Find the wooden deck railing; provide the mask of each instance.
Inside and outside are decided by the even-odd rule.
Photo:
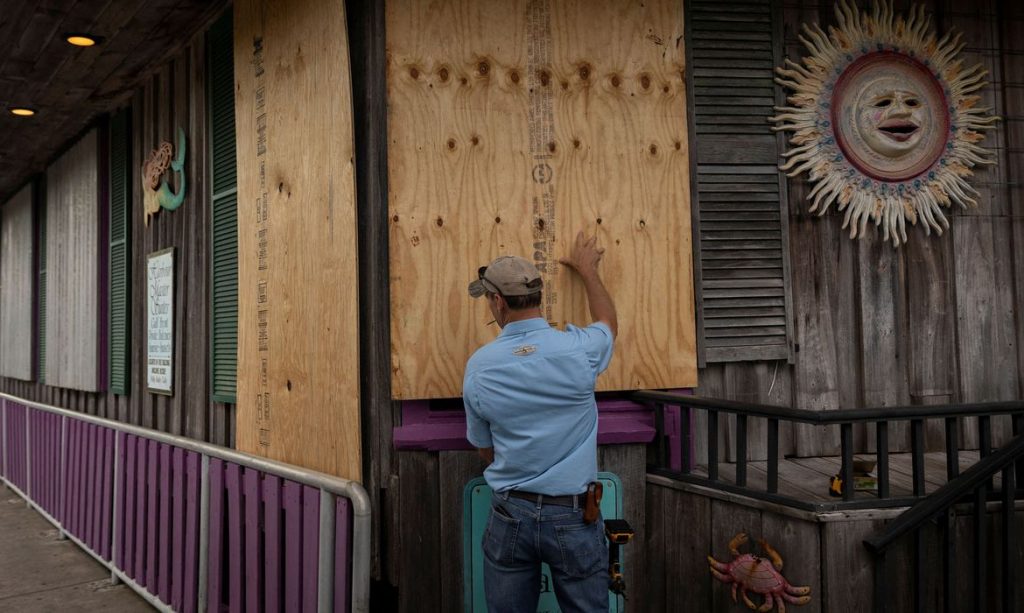
[[[810,511],[823,511],[909,506],[925,495],[925,420],[942,419],[945,428],[944,445],[947,479],[951,480],[959,476],[959,419],[974,418],[978,419],[980,459],[992,455],[992,416],[1011,415],[1014,436],[1024,433],[1024,401],[1014,401],[949,405],[909,406],[816,411],[779,406],[746,403],[655,391],[640,391],[630,395],[634,401],[649,404],[655,411],[656,434],[654,463],[649,466],[649,472],[680,480]],[[779,492],[779,455],[780,422],[839,427],[841,465],[842,497],[833,501],[814,501]],[[695,409],[707,412],[706,444],[707,450],[706,475],[696,473],[689,440],[698,433],[691,432],[691,419],[679,419],[682,461],[678,471],[670,466],[664,415],[667,406],[678,406],[684,412]],[[910,496],[891,496],[889,429],[893,422],[909,422],[912,464],[912,491]],[[860,423],[875,425],[877,493],[857,492],[853,485],[854,425]],[[766,419],[767,475],[765,488],[748,486],[748,424],[751,417]],[[720,477],[719,429],[730,427],[728,421],[720,418],[722,414],[736,415],[734,431],[730,433],[735,443],[735,479],[730,482]],[[1017,461],[1018,482],[1024,481],[1024,463]]]

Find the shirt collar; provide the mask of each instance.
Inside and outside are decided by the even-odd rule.
[[[550,326],[544,318],[540,317],[510,322],[504,327],[500,335],[502,337],[530,332],[549,328]]]

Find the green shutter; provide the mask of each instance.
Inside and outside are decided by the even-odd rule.
[[[207,35],[208,79],[207,93],[210,117],[210,138],[212,202],[211,288],[212,296],[211,372],[213,401],[234,403],[236,398],[238,321],[238,237],[233,54],[232,15],[230,9],[213,25]]]
[[[130,173],[131,147],[129,110],[123,109],[112,116],[110,123],[110,163],[109,294],[109,387],[114,394],[128,395],[130,383],[130,300],[129,296],[130,276],[130,232],[129,219],[131,186]]]
[[[39,181],[36,185],[36,203],[38,214],[38,262],[39,266],[38,285],[37,319],[38,367],[38,383],[45,383],[46,363],[46,302],[47,294],[46,271],[47,260],[46,227],[47,223],[46,206],[46,191],[44,181]]]
[[[781,139],[770,130],[767,120],[780,100],[773,80],[775,67],[781,61],[781,19],[769,0],[749,0],[740,5],[727,5],[714,0],[691,0],[687,7],[689,95],[692,106],[693,208],[699,362],[791,359],[791,338],[786,181],[777,168]]]

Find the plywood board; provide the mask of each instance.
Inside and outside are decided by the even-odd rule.
[[[239,349],[237,443],[242,450],[352,479],[361,477],[356,229],[351,90],[344,5],[340,2],[247,0],[235,4],[235,59],[239,221]]]
[[[0,209],[0,342],[4,348],[0,355],[0,375],[25,380],[32,380],[34,271],[32,185],[23,188]]]
[[[386,6],[389,117],[388,136],[393,393],[398,399],[460,396],[464,364],[473,351],[497,334],[484,302],[470,299],[465,288],[479,267],[501,254],[514,253],[534,260],[545,280],[544,315],[555,326],[591,322],[581,282],[558,264],[578,230],[597,235],[606,252],[602,266],[604,278],[619,310],[619,335],[613,364],[597,383],[600,390],[695,386],[696,371],[682,3],[669,0],[634,2],[567,0],[392,0]]]
[[[105,263],[106,246],[101,249],[99,182],[98,132],[93,128],[48,168],[46,175],[46,321],[45,336],[46,348],[45,383],[50,386],[88,391],[100,391],[98,363],[101,348],[105,351],[105,339],[100,339],[99,317],[101,293],[106,296],[106,287],[100,288],[100,269]]]

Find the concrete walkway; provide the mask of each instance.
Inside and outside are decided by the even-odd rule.
[[[37,513],[27,507],[23,499],[0,484],[0,611],[27,613],[59,611],[63,613],[94,611],[136,612],[153,611],[149,604],[124,585],[111,586],[109,571],[69,540],[58,540],[58,531]]]

